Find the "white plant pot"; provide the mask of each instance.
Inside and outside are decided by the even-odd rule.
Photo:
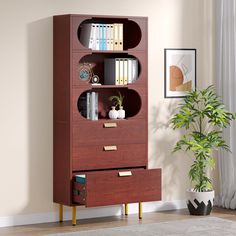
[[[125,110],[123,110],[123,106],[120,106],[119,110],[118,111],[118,119],[124,119],[125,117]]]
[[[209,215],[211,211],[213,206],[214,194],[214,190],[209,191],[205,192],[199,192],[192,190],[194,189],[190,189],[186,191],[187,195],[187,204],[189,211],[191,215]]]
[[[109,111],[108,115],[110,119],[117,119],[118,117],[118,112],[119,111],[115,110],[115,106],[110,107],[113,108]]]

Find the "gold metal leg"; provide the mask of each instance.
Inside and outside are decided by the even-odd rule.
[[[74,207],[76,206],[72,207],[72,225],[75,226],[76,224],[76,207]]]
[[[125,204],[125,214],[127,217],[128,213],[128,204]]]
[[[60,223],[63,222],[63,205],[61,204],[59,204],[59,221]]]
[[[143,203],[139,202],[139,219],[142,219],[142,204]]]

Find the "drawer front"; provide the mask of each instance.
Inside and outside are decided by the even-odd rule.
[[[141,166],[143,167],[147,165],[147,144],[138,144],[114,145],[109,142],[110,145],[106,145],[88,146],[74,146],[73,151],[72,165],[73,171],[86,170],[106,169],[111,168],[119,168],[130,167],[134,166],[137,167]]]
[[[88,207],[102,206],[126,203],[144,202],[149,201],[154,201],[161,200],[161,169],[153,169],[149,170],[141,169],[135,169],[137,170],[107,171],[102,171],[90,172],[86,173],[85,194],[82,202]],[[73,202],[81,204],[81,202],[77,202],[76,197],[78,196],[73,196]]]
[[[105,121],[94,121],[82,122],[78,124],[73,125],[72,131],[73,139],[73,147],[83,145],[97,145],[107,143],[107,145],[111,144],[115,145],[119,144],[136,143],[146,143],[147,137],[147,125],[146,121],[141,119],[139,120],[134,120],[130,120],[114,121],[103,122]],[[106,127],[108,123],[117,124],[113,127]]]

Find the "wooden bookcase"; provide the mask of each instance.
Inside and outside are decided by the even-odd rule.
[[[148,19],[144,17],[96,16],[90,15],[61,15],[53,17],[53,111],[54,115],[53,120],[53,202],[60,204],[60,221],[63,221],[63,205],[72,206],[72,224],[76,225],[76,206],[81,205],[88,207],[101,206],[119,204],[125,204],[125,213],[127,214],[127,203],[139,203],[139,218],[141,218],[141,202],[161,200],[161,169],[148,169],[148,89],[148,40],[147,35]],[[110,24],[117,23],[123,23],[123,51],[97,51],[84,47],[80,41],[80,30],[82,25],[89,22]],[[104,58],[137,58],[139,63],[138,80],[131,84],[117,86],[104,84]],[[99,117],[97,121],[87,119],[80,114],[78,108],[78,101],[81,95],[89,91],[94,91],[98,93],[99,103]],[[106,118],[111,105],[108,97],[117,93],[118,90],[125,95],[124,106],[127,117],[123,120],[113,120]],[[99,76],[101,85],[94,86],[79,79],[78,68],[84,63],[91,63],[95,74]],[[76,174],[85,174],[87,180],[83,186],[75,182]],[[131,171],[131,176],[120,177],[119,172]],[[116,151],[105,151],[104,146],[116,146]]]

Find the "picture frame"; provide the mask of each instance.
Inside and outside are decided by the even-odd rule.
[[[196,90],[196,56],[197,52],[196,49],[190,48],[180,48],[182,49],[174,48],[165,48],[164,51],[164,81],[165,79],[164,94],[165,98],[181,98],[186,96],[188,92]]]

